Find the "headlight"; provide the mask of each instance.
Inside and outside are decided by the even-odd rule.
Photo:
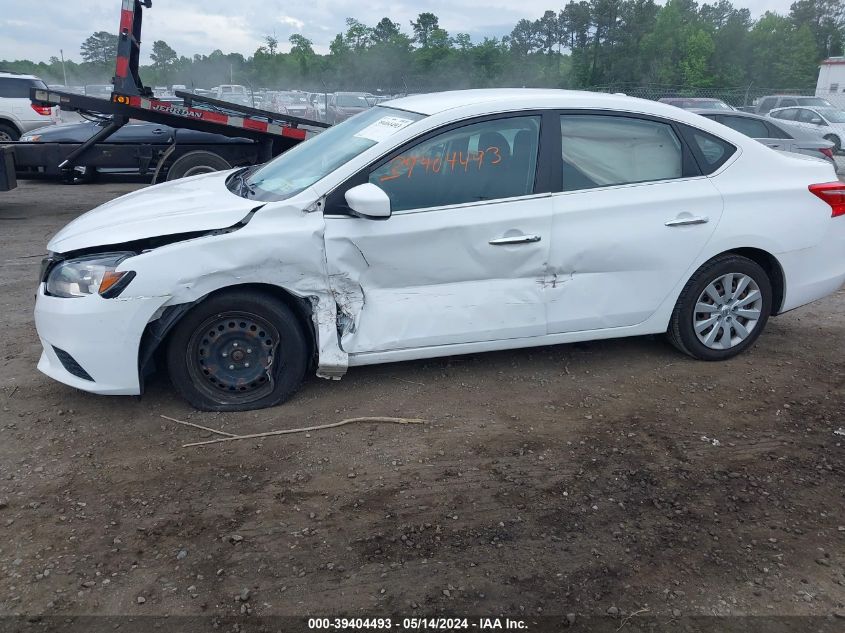
[[[25,135],[20,138],[20,141],[25,142],[39,142],[42,137],[39,133],[34,135]]]
[[[46,283],[46,293],[52,296],[68,298],[80,297],[98,293],[108,299],[118,295],[136,274],[130,271],[116,272],[115,268],[124,260],[136,254],[132,252],[118,252],[86,256],[60,262],[50,271]]]

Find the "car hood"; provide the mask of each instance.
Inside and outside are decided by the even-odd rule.
[[[232,171],[206,174],[156,185],[125,195],[100,206],[82,215],[60,230],[49,242],[48,249],[53,252],[61,253],[101,246],[116,245],[146,238],[227,228],[237,223],[252,211],[262,206],[261,202],[239,197],[228,190],[224,181]]]

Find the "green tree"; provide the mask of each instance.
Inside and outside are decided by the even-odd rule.
[[[81,56],[84,61],[90,63],[104,65],[109,65],[114,63],[116,56],[118,41],[118,36],[105,31],[97,31],[90,36],[81,44]]]
[[[372,38],[375,43],[386,43],[397,37],[401,34],[400,31],[399,24],[392,21],[387,17],[383,17],[372,30]]]
[[[160,71],[164,71],[172,67],[178,59],[176,51],[170,47],[167,43],[162,40],[155,40],[152,46],[152,51],[150,55],[154,68]]]
[[[430,45],[430,40],[435,31],[439,29],[439,20],[436,15],[430,12],[424,12],[419,14],[416,21],[411,21],[411,25],[414,33],[414,39],[422,48],[426,48]]]
[[[264,38],[264,39],[268,53],[271,55],[275,55],[279,44],[278,40],[275,36],[267,35]]]

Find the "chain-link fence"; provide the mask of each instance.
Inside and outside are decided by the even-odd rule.
[[[646,84],[615,84],[589,87],[588,91],[622,93],[630,96],[654,100],[665,97],[698,98],[712,98],[721,100],[730,105],[737,108],[753,106],[756,101],[762,97],[770,95],[815,95],[815,87],[795,88],[773,88],[759,87],[754,85],[731,87],[698,87]]]

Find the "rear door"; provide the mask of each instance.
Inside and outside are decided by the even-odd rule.
[[[548,258],[551,224],[551,196],[548,185],[548,169],[543,170],[538,159],[542,114],[519,113],[486,118],[447,127],[414,141],[369,167],[328,197],[326,213],[325,243],[330,282],[341,313],[341,346],[350,354],[539,336],[546,334],[543,282]],[[343,194],[349,187],[368,181],[385,190],[391,201],[392,216],[380,222],[350,216],[345,208]]]
[[[688,275],[690,266],[708,241],[720,219],[723,205],[721,195],[701,172],[696,158],[681,136],[680,128],[666,121],[634,115],[573,113],[560,115],[560,143],[562,162],[560,193],[553,195],[552,241],[547,288],[549,333],[595,330],[636,325],[650,317],[678,283]],[[714,169],[725,162],[734,148],[703,132],[697,139],[705,150],[699,157]]]

